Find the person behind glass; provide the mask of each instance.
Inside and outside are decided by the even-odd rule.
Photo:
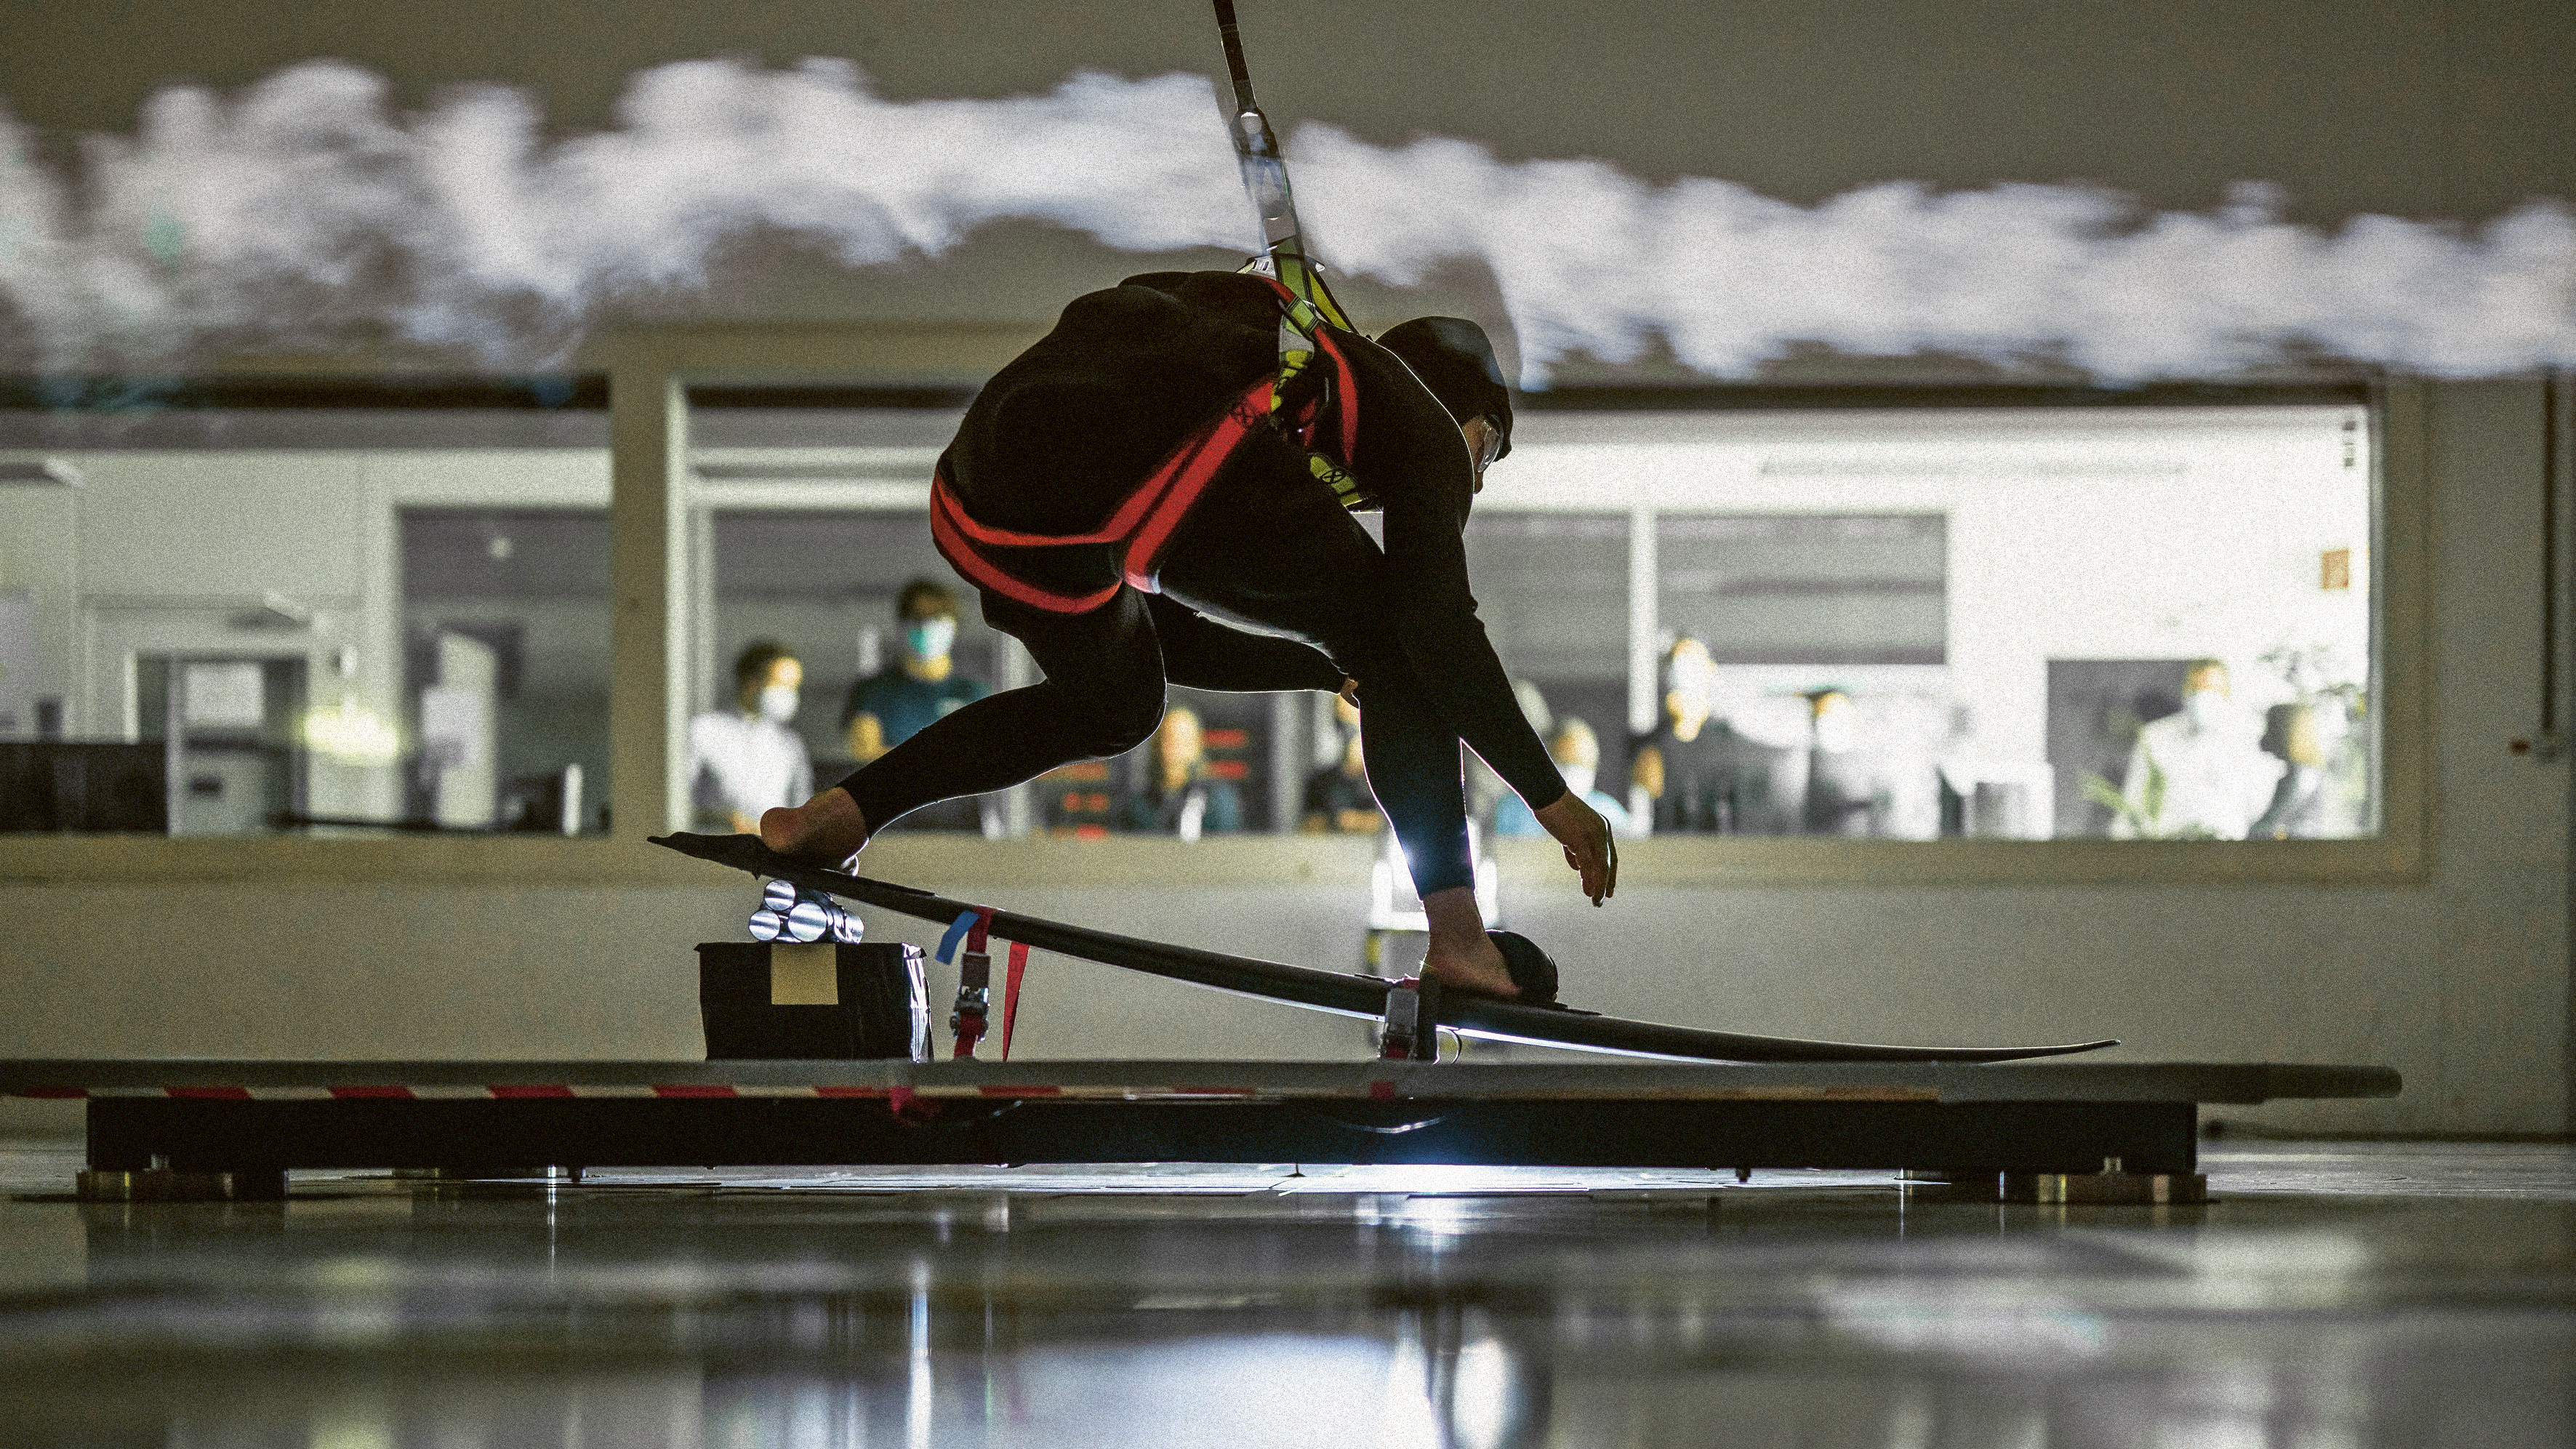
[[[901,653],[897,662],[853,682],[842,709],[843,731],[852,758],[862,763],[875,760],[935,720],[990,693],[984,684],[958,672],[951,654],[958,631],[958,606],[953,592],[933,580],[916,578],[905,585],[896,600]]]
[[[802,800],[813,792],[813,772],[807,746],[790,725],[799,707],[803,665],[783,643],[761,639],[746,646],[735,659],[735,707],[705,712],[690,721],[687,733],[692,805],[702,825],[728,824],[736,832],[751,832],[765,811]]]
[[[1862,749],[1860,712],[1857,704],[1845,690],[1829,687],[1809,693],[1811,747],[1802,814],[1803,832],[1810,835],[1869,836],[1878,834],[1878,820],[1885,812],[1887,793],[1878,762]]]
[[[1334,708],[1344,745],[1337,761],[1314,772],[1305,782],[1301,799],[1300,830],[1307,833],[1376,833],[1385,822],[1368,782],[1358,710],[1345,698],[1336,698]]]
[[[1166,684],[1225,691],[1315,690],[1346,693],[1362,708],[1368,777],[1411,859],[1431,929],[1422,975],[1505,998],[1520,991],[1475,902],[1460,761],[1462,740],[1530,799],[1596,905],[1615,887],[1615,853],[1605,821],[1564,785],[1521,715],[1468,588],[1463,529],[1485,469],[1509,449],[1511,402],[1490,344],[1473,322],[1416,318],[1372,339],[1321,326],[1310,366],[1279,378],[1285,289],[1257,273],[1149,273],[1071,301],[1050,333],[986,382],[937,468],[932,495],[933,534],[947,560],[979,588],[985,620],[1024,642],[1045,678],[961,707],[801,807],[763,817],[762,840],[787,855],[841,861],[886,822],[929,801],[1004,788],[1076,759],[1115,756],[1146,740],[1161,720]],[[1383,514],[1382,545],[1351,514],[1372,507]]]
[[[1617,835],[1625,837],[1635,834],[1627,807],[1595,787],[1600,754],[1597,733],[1581,718],[1567,717],[1550,734],[1549,750],[1568,786],[1601,813]],[[1494,832],[1498,837],[1535,838],[1545,833],[1517,795],[1505,795],[1495,805]]]
[[[2331,834],[2329,776],[2325,767],[2326,753],[2321,737],[2321,711],[2307,702],[2277,704],[2268,709],[2260,747],[2284,765],[2268,808],[2249,828],[2248,839],[2316,838]]]
[[[1195,841],[1208,833],[1238,833],[1243,826],[1240,793],[1232,783],[1209,775],[1200,718],[1192,708],[1168,708],[1151,742],[1150,772],[1145,788],[1130,795],[1120,808],[1120,828],[1127,832],[1172,834],[1184,841]]]
[[[2253,720],[2231,701],[2229,669],[2222,659],[2192,660],[2185,668],[2180,712],[2141,725],[2123,776],[2122,795],[2127,807],[2112,820],[2113,837],[2244,840],[2270,807],[2289,761],[2263,752]]]
[[[1666,684],[1663,722],[1639,744],[1632,759],[1631,781],[1648,798],[1653,833],[1789,833],[1797,827],[1805,780],[1796,752],[1759,744],[1713,716],[1716,670],[1705,643],[1683,635],[1668,649],[1663,668]]]

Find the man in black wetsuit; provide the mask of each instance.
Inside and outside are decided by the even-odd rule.
[[[1474,904],[1459,751],[1463,740],[1530,804],[1597,906],[1615,889],[1616,855],[1606,823],[1565,784],[1522,714],[1469,593],[1462,530],[1485,466],[1509,448],[1510,400],[1482,332],[1459,319],[1417,319],[1373,342],[1339,331],[1324,338],[1336,367],[1310,366],[1299,382],[1333,378],[1328,393],[1290,394],[1273,414],[1266,379],[1277,372],[1282,289],[1259,275],[1155,273],[1074,300],[1048,336],[999,372],[978,395],[941,463],[933,526],[945,556],[981,589],[984,618],[1026,644],[1046,678],[962,707],[802,806],[769,812],[761,838],[781,853],[840,861],[896,815],[936,799],[1005,788],[1075,759],[1115,756],[1148,739],[1162,715],[1166,682],[1219,691],[1340,691],[1361,709],[1369,779],[1410,860],[1431,926],[1424,975],[1504,997],[1517,989]],[[1328,483],[1278,418],[1299,414],[1338,418],[1343,479]],[[1383,549],[1350,514],[1353,505],[1383,511]],[[1218,621],[1235,620],[1296,636],[1253,635]]]

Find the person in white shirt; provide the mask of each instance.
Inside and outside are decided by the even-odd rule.
[[[2193,660],[2185,672],[2181,712],[2142,725],[2126,770],[2121,792],[2126,806],[2113,821],[2111,835],[2122,838],[2245,839],[2255,821],[2266,814],[2283,771],[2283,762],[2261,750],[2256,722],[2231,702],[2227,666],[2220,660]]]
[[[762,639],[747,646],[735,660],[736,707],[710,711],[690,720],[688,735],[692,803],[702,828],[726,827],[737,833],[755,833],[762,812],[804,800],[814,792],[811,759],[803,739],[789,726],[800,705],[801,663],[784,644]]]

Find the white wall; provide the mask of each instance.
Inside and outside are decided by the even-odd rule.
[[[0,486],[0,588],[28,588],[34,593],[39,667],[34,692],[38,697],[65,698],[73,692],[78,582],[78,492],[66,487]],[[34,736],[34,720],[21,720],[20,734]]]

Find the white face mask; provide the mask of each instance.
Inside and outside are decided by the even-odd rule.
[[[774,684],[763,687],[758,698],[758,712],[764,719],[783,724],[794,718],[801,703],[797,687],[783,684]]]
[[[1681,707],[1686,713],[1703,715],[1712,711],[1716,680],[1713,665],[1699,655],[1684,655],[1673,660],[1669,672],[1671,693],[1679,696]]]
[[[2202,690],[2192,692],[2185,697],[2184,708],[2195,729],[2209,729],[2222,719],[2227,697],[2216,691]]]
[[[945,616],[909,621],[904,630],[905,648],[913,658],[926,661],[945,657],[952,648],[957,629],[956,621]]]
[[[1858,721],[1854,711],[1848,708],[1829,709],[1816,716],[1814,723],[1814,741],[1816,749],[1828,753],[1848,753],[1858,745]]]
[[[1568,790],[1579,798],[1587,796],[1592,790],[1596,782],[1596,766],[1584,764],[1561,764],[1559,768]]]

